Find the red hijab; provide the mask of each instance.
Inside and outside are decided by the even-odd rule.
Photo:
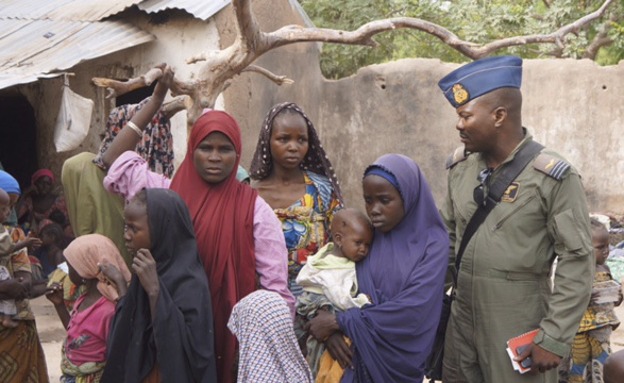
[[[199,252],[210,285],[215,328],[215,349],[217,357],[218,381],[227,383],[232,381],[231,373],[235,355],[236,340],[226,326],[233,307],[239,300],[255,290],[255,264],[253,231],[254,211],[257,192],[250,187],[237,181],[235,170],[239,164],[242,147],[240,128],[232,116],[222,111],[209,111],[203,115],[194,123],[188,144],[186,156],[172,181],[170,188],[178,193],[187,204],[194,225]],[[197,172],[193,161],[194,151],[205,138],[213,132],[220,132],[227,136],[235,147],[237,159],[232,171],[226,179],[217,184],[209,184],[202,179]]]
[[[52,171],[48,169],[38,169],[31,177],[31,185],[33,185],[40,179],[48,176],[53,184],[55,181],[55,177]]]

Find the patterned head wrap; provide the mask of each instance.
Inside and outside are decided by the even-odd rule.
[[[326,176],[330,181],[334,191],[339,200],[342,200],[339,184],[334,170],[322,146],[312,122],[299,106],[294,103],[286,102],[274,106],[269,112],[265,118],[261,129],[257,146],[253,158],[250,169],[250,175],[252,179],[261,180],[269,176],[272,170],[272,157],[270,149],[270,143],[274,121],[276,117],[289,111],[301,115],[306,122],[308,129],[308,135],[309,149],[304,159],[298,166],[303,170],[308,170]]]
[[[276,293],[264,290],[258,290],[248,295],[234,306],[227,327],[237,336],[239,343],[239,357],[238,382],[273,382],[277,383],[296,382],[304,383],[313,381],[309,367],[301,352],[293,329],[292,318],[286,302]]]
[[[170,121],[163,111],[159,110],[145,129],[141,138],[135,149],[140,156],[147,161],[150,169],[158,174],[162,174],[169,178],[172,177],[174,170],[173,159],[174,161],[173,144],[173,140]],[[125,125],[150,99],[146,99],[137,104],[132,104],[122,105],[113,109],[110,113],[106,123],[105,134],[104,138],[100,146],[97,157],[92,161],[102,169],[106,170],[101,158],[102,154],[106,151],[118,133]]]

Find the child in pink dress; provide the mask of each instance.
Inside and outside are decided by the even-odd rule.
[[[115,305],[118,298],[117,290],[99,270],[104,265],[113,265],[118,269],[126,282],[130,281],[130,273],[115,244],[108,238],[98,234],[91,234],[78,237],[62,252],[67,262],[71,281],[77,286],[85,285],[85,291],[76,301],[70,314],[64,304],[62,286],[56,284],[51,287],[47,297],[53,303],[62,322],[67,331],[67,337],[64,343],[61,367],[63,374],[61,381],[66,383],[83,382],[95,383],[99,382],[106,360],[106,346],[112,320],[115,313]]]

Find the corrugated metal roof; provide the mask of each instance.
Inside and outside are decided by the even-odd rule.
[[[133,5],[137,5],[142,10],[148,13],[156,13],[168,9],[182,9],[195,17],[205,21],[229,4],[231,0],[100,0],[0,0],[0,18],[39,20],[43,19],[83,21],[96,21],[118,13]]]
[[[0,89],[19,84],[31,82],[43,77],[48,77],[55,72],[65,70],[72,67],[81,62],[118,51],[154,40],[154,36],[133,26],[117,21],[107,21],[91,22],[56,20],[4,20],[0,18]]]
[[[136,5],[148,14],[174,8],[183,9],[198,19],[206,20],[230,3],[231,0],[39,0],[0,0],[0,89],[19,84],[35,81],[39,78],[52,76],[81,62],[154,40],[154,36],[123,21],[101,20]]]
[[[154,13],[169,9],[173,9],[175,8],[184,10],[197,18],[205,21],[207,20],[226,6],[232,2],[229,0],[152,0],[147,0],[139,3],[138,8],[148,13]]]
[[[0,0],[0,18],[7,18],[37,20],[45,19],[56,20],[91,21],[96,21],[118,13],[131,6],[141,2],[143,0]]]

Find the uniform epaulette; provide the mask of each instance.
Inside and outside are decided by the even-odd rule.
[[[566,174],[571,167],[571,165],[566,161],[551,155],[543,153],[538,155],[533,163],[533,167],[537,170],[557,180],[563,179]]]
[[[456,149],[447,159],[446,164],[446,169],[450,169],[458,163],[463,161],[468,158],[468,156],[465,150],[465,146],[461,146]]]

